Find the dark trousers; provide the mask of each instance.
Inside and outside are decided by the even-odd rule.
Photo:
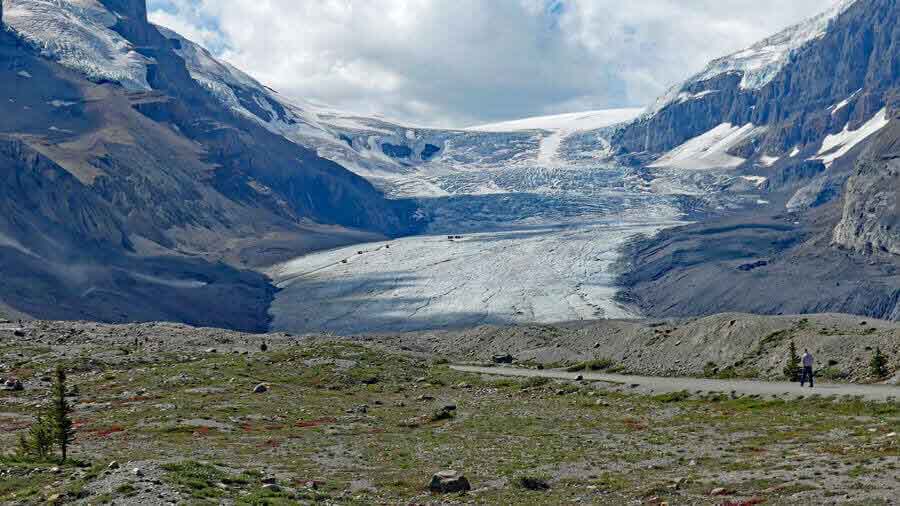
[[[806,383],[807,378],[811,387],[813,387],[813,371],[812,367],[808,367],[804,366],[801,373],[801,379],[800,377],[801,387]]]

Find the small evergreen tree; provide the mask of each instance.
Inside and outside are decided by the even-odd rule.
[[[876,378],[883,378],[888,375],[887,366],[887,359],[881,351],[879,347],[876,348],[870,362],[870,368],[872,375]]]
[[[74,439],[75,434],[70,416],[72,409],[66,398],[66,375],[62,366],[57,366],[53,388],[53,400],[50,421],[55,442],[60,449],[61,457],[60,463],[64,463],[67,458],[67,453],[68,447]]]
[[[42,415],[38,416],[26,435],[21,435],[19,441],[19,455],[24,458],[29,457],[42,461],[46,461],[51,453],[54,442],[54,431],[48,419]]]
[[[795,344],[793,340],[791,340],[789,346],[789,354],[788,361],[783,370],[785,377],[792,381],[799,381],[801,372],[800,362],[800,358],[797,352]]]

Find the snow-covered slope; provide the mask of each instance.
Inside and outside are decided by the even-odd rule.
[[[751,123],[741,126],[724,123],[709,131],[684,143],[664,155],[649,166],[654,168],[659,167],[675,168],[693,170],[738,167],[747,160],[730,154],[730,150],[739,145],[747,139],[759,134],[766,127],[756,127]]]
[[[826,167],[830,167],[835,161],[848,153],[856,146],[888,125],[889,121],[887,113],[887,109],[882,109],[871,119],[855,130],[851,129],[849,123],[845,126],[844,130],[836,134],[829,135],[825,138],[819,151],[814,159],[822,160]]]
[[[45,56],[82,73],[92,80],[117,82],[128,89],[149,91],[150,87],[146,80],[148,59],[134,51],[133,45],[111,29],[117,23],[117,17],[96,0],[4,0],[4,23],[40,49]]]
[[[644,111],[643,109],[632,108],[628,109],[615,109],[591,111],[536,117],[477,126],[468,128],[469,131],[488,132],[505,132],[538,131],[543,134],[535,162],[542,167],[560,167],[570,165],[573,158],[570,153],[564,152],[569,148],[566,142],[570,137],[587,132],[596,131],[632,120]],[[607,150],[608,144],[603,137],[598,135],[595,144],[596,158],[608,158],[610,154]]]

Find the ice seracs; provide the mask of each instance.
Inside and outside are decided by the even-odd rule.
[[[150,90],[147,80],[147,64],[150,60],[137,52],[127,40],[111,29],[117,22],[117,17],[96,0],[4,0],[4,23],[21,36],[25,40],[39,48],[43,54],[65,66],[80,72],[92,80],[117,82],[130,90]]]

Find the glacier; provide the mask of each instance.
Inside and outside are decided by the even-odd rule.
[[[171,30],[158,26],[184,60],[191,77],[231,111],[366,178],[391,198],[414,199],[417,217],[427,220],[427,230],[422,235],[313,253],[264,269],[279,289],[270,309],[273,329],[295,332],[323,331],[345,333],[443,328],[491,323],[539,322],[639,316],[616,301],[615,270],[621,246],[638,234],[646,235],[690,220],[694,211],[756,204],[761,199],[759,184],[726,170],[735,166],[727,148],[756,128],[725,125],[672,153],[672,162],[646,169],[618,165],[608,138],[622,124],[647,113],[642,108],[578,112],[455,129],[411,125],[381,117],[366,117],[280,94]],[[8,0],[7,20],[13,29],[55,61],[97,80],[117,82],[129,90],[147,90],[147,59],[114,31],[116,17],[95,0]],[[707,162],[706,170],[684,170],[686,161],[696,162]],[[678,96],[679,100],[698,100],[697,94]],[[160,278],[157,283],[183,283]]]

